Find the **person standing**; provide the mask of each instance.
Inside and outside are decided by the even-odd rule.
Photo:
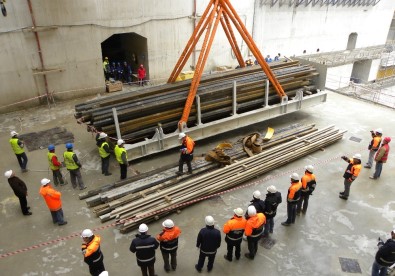
[[[155,262],[155,251],[159,245],[158,241],[154,238],[147,234],[148,230],[148,226],[145,224],[141,224],[138,230],[140,234],[136,234],[136,238],[133,239],[129,249],[132,253],[136,253],[137,264],[141,269],[143,276],[155,276],[155,270],[154,266]]]
[[[23,215],[27,216],[32,214],[33,213],[29,211],[30,207],[28,207],[27,200],[27,195],[28,195],[27,191],[27,187],[25,183],[20,178],[16,177],[14,172],[11,170],[7,170],[4,174],[7,179],[10,186],[14,192],[14,194],[18,197]]]
[[[120,166],[120,179],[126,179],[127,177],[127,169],[128,165],[127,154],[126,150],[124,147],[124,140],[120,139],[117,142],[117,144],[114,149],[115,156]]]
[[[66,150],[63,155],[65,164],[67,169],[70,173],[70,177],[73,188],[76,189],[77,187],[77,181],[80,190],[86,189],[86,187],[83,182],[81,173],[80,169],[82,166],[77,156],[73,151],[73,144],[71,143],[66,143]]]
[[[382,137],[382,130],[383,129],[379,128],[374,131],[371,131],[372,140],[371,141],[368,147],[369,153],[368,161],[365,165],[364,168],[368,168],[369,169],[371,168],[373,164],[374,156],[379,148],[381,143]]]
[[[192,175],[192,167],[191,162],[193,159],[193,154],[195,143],[189,136],[182,132],[180,133],[179,134],[179,140],[181,140],[180,156],[179,163],[179,168],[177,172],[175,173],[178,175],[182,175],[183,173],[183,164],[186,163],[188,168],[188,173]]]
[[[245,234],[247,237],[248,247],[249,253],[245,253],[245,257],[252,260],[254,259],[257,252],[258,246],[258,242],[260,239],[262,235],[264,224],[266,223],[266,219],[264,214],[262,213],[257,213],[257,211],[253,205],[249,206],[247,211],[249,217],[246,223],[245,230]]]
[[[54,224],[58,224],[59,226],[67,224],[67,221],[64,220],[64,217],[62,208],[61,193],[52,188],[50,184],[50,180],[45,178],[44,177],[41,181],[41,187],[39,192],[44,199],[51,213],[52,219]]]
[[[59,161],[56,154],[55,153],[55,146],[52,144],[51,143],[48,147],[48,154],[47,154],[49,166],[53,173],[53,178],[55,186],[62,185],[66,184],[65,183],[61,172],[60,169],[62,165]]]
[[[206,227],[201,229],[197,237],[196,247],[200,249],[199,257],[198,262],[195,266],[195,269],[199,272],[201,272],[204,265],[205,260],[206,256],[208,259],[207,269],[209,273],[213,269],[213,265],[217,251],[221,244],[221,234],[219,230],[214,228],[214,218],[211,216],[206,216],[205,221]]]
[[[104,257],[100,248],[101,238],[99,235],[94,235],[91,229],[86,229],[82,231],[81,237],[83,241],[81,248],[84,258],[84,262],[88,264],[89,268],[89,271],[92,276],[100,276],[101,273],[105,271],[104,262],[103,264]]]
[[[105,57],[104,61],[103,62],[103,68],[105,76],[105,80],[108,81],[110,76],[110,65],[108,57]]]
[[[226,235],[225,240],[227,244],[227,254],[223,256],[227,261],[232,261],[233,253],[233,248],[235,248],[235,256],[238,261],[241,255],[241,251],[240,246],[241,248],[242,239],[246,224],[246,220],[243,216],[243,211],[240,207],[233,210],[234,214],[232,218],[225,223],[223,227],[223,231]]]
[[[307,211],[307,210],[309,198],[312,193],[315,189],[316,185],[316,178],[314,174],[313,175],[314,167],[311,165],[309,165],[305,167],[305,173],[301,180],[302,186],[300,199],[297,204],[297,210],[295,214],[300,215],[301,211],[304,215]],[[303,204],[303,209],[302,207]]]
[[[17,158],[19,164],[21,168],[22,173],[27,172],[27,165],[28,159],[24,149],[24,145],[23,141],[18,138],[18,133],[15,131],[11,131],[10,136],[11,134],[11,139],[9,140],[11,147]]]
[[[277,191],[276,187],[274,185],[270,185],[272,186],[267,187],[267,191],[266,198],[264,202],[265,207],[263,212],[266,218],[266,221],[263,234],[262,237],[266,237],[270,234],[268,233],[273,233],[274,225],[274,218],[276,215],[277,208],[280,203],[282,203],[282,200],[281,193]]]
[[[384,243],[379,237],[379,241],[378,246],[379,248],[375,256],[375,260],[372,266],[372,276],[386,276],[387,274],[388,267],[392,266],[395,262],[395,229],[391,231],[391,239],[389,239]]]
[[[174,272],[177,266],[177,260],[178,238],[182,232],[178,227],[174,225],[174,222],[170,219],[166,219],[162,224],[163,228],[162,232],[158,234],[156,238],[160,243],[160,248],[162,255],[164,263],[164,268],[166,272],[170,272],[170,265],[169,258],[171,258],[171,267]]]
[[[288,190],[287,201],[287,221],[280,223],[284,226],[290,226],[290,225],[295,223],[297,204],[298,201],[300,200],[301,194],[302,183],[300,182],[300,178],[298,174],[294,173],[290,176],[291,180],[291,185]]]
[[[146,70],[143,65],[144,64],[140,64],[140,68],[139,66],[137,73],[138,73],[138,80],[139,86],[144,86],[144,80],[146,77]]]
[[[254,206],[256,210],[257,213],[263,213],[265,208],[265,204],[263,200],[260,199],[261,195],[260,191],[258,190],[257,190],[253,192],[253,198],[250,202],[250,205],[248,206]],[[249,218],[248,214],[248,210],[247,209],[245,216],[246,220],[247,219]]]
[[[339,193],[339,197],[343,199],[347,200],[349,196],[351,184],[353,183],[358,176],[361,170],[361,155],[359,154],[355,154],[351,159],[345,156],[340,157],[342,158],[342,159],[349,163],[343,175],[344,181],[344,191]]]
[[[111,152],[109,145],[106,139],[108,135],[104,132],[100,132],[96,143],[99,151],[99,154],[101,158],[101,168],[102,172],[105,176],[109,176],[112,175],[109,171],[110,156]]]
[[[389,137],[385,137],[383,140],[382,145],[377,152],[375,156],[375,160],[376,164],[375,167],[375,171],[373,175],[369,177],[372,179],[376,179],[380,177],[382,170],[383,164],[387,162],[388,157],[390,149],[389,144],[391,142],[391,138]]]

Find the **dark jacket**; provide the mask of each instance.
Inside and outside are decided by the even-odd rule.
[[[214,228],[214,226],[205,226],[207,227],[201,229],[198,235],[197,240],[196,247],[200,248],[200,252],[207,254],[216,254],[217,249],[220,247],[221,243],[221,234],[219,230]]]
[[[84,256],[84,262],[88,264],[90,266],[94,266],[102,263],[104,258],[100,248],[101,239],[99,235],[94,235],[90,241],[90,242],[86,244],[82,244],[81,248],[83,252]]]
[[[254,206],[256,210],[257,213],[263,213],[265,208],[265,202],[263,200],[254,198],[249,202],[252,203],[248,206]],[[245,218],[247,219],[249,218],[248,213],[248,209],[245,214]]]
[[[281,193],[279,192],[275,192],[277,193],[267,193],[266,195],[264,212],[263,212],[267,219],[268,218],[272,218],[276,216],[277,207],[282,201]]]
[[[395,240],[391,239],[388,239],[379,249],[376,254],[375,259],[378,264],[388,267],[395,263]]]
[[[26,197],[27,193],[27,187],[25,183],[22,180],[15,176],[8,178],[8,182],[12,189],[13,189],[14,193],[17,197]]]
[[[137,234],[135,239],[133,239],[131,244],[130,247],[130,251],[134,253],[136,253],[137,264],[140,266],[147,266],[151,265],[156,262],[155,261],[155,250],[158,248],[159,244],[157,240],[149,235],[143,233],[141,234]]]

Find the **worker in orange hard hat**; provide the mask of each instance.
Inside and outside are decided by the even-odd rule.
[[[138,78],[139,86],[144,86],[144,80],[146,77],[146,70],[143,65],[142,63],[138,69]]]
[[[369,177],[372,179],[376,179],[380,177],[382,170],[383,163],[387,163],[385,162],[387,161],[390,149],[389,144],[391,142],[391,138],[389,137],[385,137],[383,140],[382,145],[377,152],[375,156],[376,165],[374,174],[371,176]]]

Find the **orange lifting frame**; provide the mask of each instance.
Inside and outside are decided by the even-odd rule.
[[[189,93],[185,104],[181,120],[179,122],[179,128],[182,132],[183,125],[187,123],[189,116],[196,94],[206,62],[220,21],[222,26],[238,62],[241,67],[245,67],[245,63],[235,37],[230,21],[230,19],[247,45],[278,94],[282,98],[287,96],[282,87],[261,54],[252,37],[248,32],[235,10],[228,0],[211,0],[198,23],[185,48],[174,68],[168,80],[168,83],[173,83],[181,72],[204,31],[207,30],[199,57],[196,64],[195,73],[192,80]]]

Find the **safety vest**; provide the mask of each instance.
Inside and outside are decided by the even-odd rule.
[[[177,226],[173,226],[175,227],[169,229],[167,228],[163,229],[161,233],[157,235],[157,239],[160,243],[160,247],[161,251],[169,252],[170,253],[176,251],[178,248],[178,238],[181,233],[181,231]]]
[[[41,187],[39,192],[43,197],[50,211],[57,211],[62,208],[61,197],[61,193],[53,189],[50,185],[46,185]]]
[[[234,216],[233,218],[227,221],[223,227],[223,230],[226,235],[226,240],[235,241],[241,241],[245,228],[247,222],[245,218],[241,217]]]
[[[67,169],[70,170],[75,170],[79,168],[79,167],[75,162],[73,158],[73,156],[75,153],[71,151],[68,151],[64,152],[64,159],[66,166]]]
[[[87,244],[82,244],[81,248],[83,252],[84,256],[84,262],[88,264],[89,265],[94,265],[95,263],[103,261],[103,256],[100,247],[101,240],[100,236],[96,235],[94,235],[92,240]]]
[[[55,166],[52,161],[52,159],[55,155],[56,157],[56,154],[52,152],[48,152],[47,157],[48,155],[48,160],[50,169],[53,170],[59,170],[60,167],[59,166]]]
[[[360,165],[362,164],[354,164],[354,160],[352,159],[350,159],[349,164],[347,167],[345,172],[343,176],[346,179],[348,179],[352,177],[353,175],[356,178],[359,174],[362,166]]]
[[[15,154],[21,154],[25,152],[23,148],[18,145],[19,138],[14,138],[14,137],[9,140],[9,141],[13,150]]]
[[[388,144],[384,144],[386,145],[381,146],[385,148],[385,152],[380,161],[383,162],[387,161],[389,153],[389,151],[390,149]]]
[[[189,154],[193,154],[195,143],[189,136],[186,136],[182,143],[182,147],[187,149],[188,153]]]
[[[314,190],[316,186],[316,184],[315,175],[310,173],[306,172],[304,176],[303,176],[301,180],[302,184],[302,193],[306,193],[311,194]]]
[[[302,184],[299,180],[299,182],[295,182],[291,184],[290,188],[288,190],[288,194],[287,199],[289,203],[295,203],[300,200]],[[290,193],[291,194],[293,194],[291,199]]]
[[[109,156],[111,154],[107,152],[106,152],[104,148],[104,144],[105,145],[109,146],[107,142],[103,142],[99,148],[99,154],[101,158],[105,158]]]
[[[122,155],[124,151],[126,156],[126,160],[128,159],[126,149],[122,147],[122,148],[117,145],[116,145],[114,149],[114,151],[117,161],[121,164],[123,164]]]
[[[248,237],[257,238],[261,236],[263,229],[263,227],[266,222],[266,218],[264,214],[262,213],[258,213],[254,216],[249,218],[247,221],[245,229],[245,235]]]
[[[371,149],[374,151],[377,151],[378,150],[382,139],[381,136],[375,136],[372,140],[372,145]]]

